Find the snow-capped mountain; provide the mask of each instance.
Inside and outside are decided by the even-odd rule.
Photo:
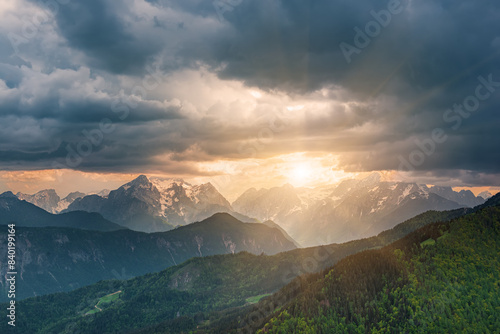
[[[161,195],[159,215],[165,217],[170,224],[177,225],[185,225],[193,222],[202,220],[218,212],[233,212],[231,205],[217,190],[211,183],[196,185],[192,185],[181,179],[173,179],[151,178],[151,182],[159,191]]]
[[[24,200],[37,206],[51,213],[56,213],[55,209],[60,201],[61,200],[54,189],[50,189],[46,190],[42,190],[32,195],[20,193],[20,192],[15,195],[21,200]]]
[[[464,207],[470,207],[483,203],[484,199],[476,197],[469,191],[454,192],[451,188],[430,187],[413,183],[395,182],[381,182],[379,174],[375,173],[362,180],[346,180],[334,187],[315,189],[294,188],[290,185],[268,189],[250,189],[241,195],[232,205],[237,212],[263,220],[271,219],[282,226],[293,238],[303,246],[343,242],[376,234],[414,216],[429,210],[449,210]]]
[[[303,202],[300,198],[296,190],[293,186],[286,184],[285,186],[268,189],[262,189],[258,190],[252,188],[243,193],[236,201],[232,203],[232,206],[236,211],[249,216],[255,216],[262,220],[274,220],[278,218],[285,217],[296,211],[299,211],[303,209]]]
[[[295,188],[289,184],[269,189],[249,189],[231,204],[217,190],[212,184],[193,185],[180,179],[149,178],[142,175],[113,191],[106,191],[86,196],[82,193],[72,193],[61,200],[54,190],[45,190],[32,195],[18,193],[17,197],[32,203],[52,213],[75,211],[97,212],[109,220],[134,230],[148,232],[166,231],[180,225],[184,225],[203,220],[218,212],[227,212],[244,222],[253,222],[252,216],[262,221],[271,220],[277,223],[294,239],[303,246],[307,246],[352,240],[376,234],[418,214],[430,210],[448,210],[463,207],[471,207],[484,203],[485,199],[480,196],[476,197],[469,191],[456,192],[451,188],[421,185],[410,183],[382,182],[377,172],[364,179],[349,179],[335,185],[328,185],[313,189],[307,188]]]
[[[33,195],[25,194],[18,192],[16,195],[19,200],[24,200],[37,206],[51,213],[55,214],[59,213],[64,210],[76,199],[85,196],[85,194],[80,192],[75,192],[71,193],[63,199],[60,198],[54,189],[49,189],[45,190],[42,190]]]
[[[487,191],[484,191],[480,193],[479,192],[478,197],[484,198],[483,199],[487,200],[492,197],[493,197],[493,194],[491,192]]]
[[[98,191],[90,192],[85,195],[97,195],[101,197],[108,197],[108,196],[111,191],[112,190],[106,189],[102,189],[104,190]]]
[[[54,213],[59,213],[68,208],[71,203],[73,203],[76,199],[84,197],[87,194],[80,192],[73,192],[69,194],[63,199],[59,202],[57,207],[55,211],[57,211]]]
[[[310,225],[315,227],[300,232],[307,241],[298,241],[307,244],[342,242],[378,234],[382,231],[393,227],[397,224],[428,210],[450,210],[459,208],[464,206],[430,192],[426,186],[412,183],[402,183],[380,182],[375,185],[367,185],[359,184],[346,193],[342,198],[323,205],[319,205],[307,215],[311,216]]]
[[[192,185],[180,179],[147,178],[144,174],[115,190],[111,191],[107,197],[96,195],[86,196],[75,201],[68,207],[67,211],[81,210],[100,213],[106,218],[131,229],[146,232],[166,231],[178,225],[184,225],[205,219],[219,212],[226,212],[232,214],[239,219],[250,221],[247,217],[235,213],[230,204],[217,190],[212,184]]]
[[[430,188],[429,187],[429,191],[447,199],[451,200],[465,206],[469,207],[473,207],[482,204],[486,198],[484,198],[481,196],[476,197],[470,190],[462,190],[459,192],[453,191],[451,187],[442,187],[434,186]]]
[[[121,226],[105,219],[100,215],[96,213],[80,212],[73,212],[62,214],[53,214],[33,204],[19,198],[9,191],[4,193],[0,194],[0,225],[4,225],[15,222],[16,226],[25,227],[51,227],[72,228],[84,230],[105,231],[115,231],[125,229]]]

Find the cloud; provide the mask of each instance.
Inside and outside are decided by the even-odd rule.
[[[220,18],[212,1],[198,0],[123,1],[92,0],[60,4],[54,12],[44,12],[37,1],[10,2],[0,13],[0,169],[50,169],[54,162],[85,171],[160,172],[196,175],[206,173],[196,164],[228,160],[263,159],[299,152],[338,155],[338,168],[351,172],[398,169],[401,155],[406,160],[431,138],[433,129],[442,128],[448,139],[435,145],[432,154],[425,154],[423,163],[413,166],[415,175],[458,178],[467,183],[498,182],[500,156],[497,152],[500,94],[494,92],[469,116],[462,118],[458,127],[444,118],[446,111],[475,93],[479,75],[500,82],[498,35],[500,6],[492,0],[481,3],[401,0],[402,12],[391,15],[390,21],[363,48],[356,44],[356,28],[363,30],[397,1],[354,1],[243,0]],[[79,163],[68,165],[69,148],[77,152],[87,139],[84,132],[99,131],[103,120],[109,120],[114,128],[91,147],[91,154],[80,154]],[[347,43],[358,49],[347,62],[340,43]],[[26,36],[26,24],[38,20],[32,37]],[[12,33],[25,39],[13,52]]]
[[[87,57],[90,64],[99,68],[105,68],[113,73],[133,72],[143,68],[148,58],[160,50],[159,45],[146,35],[139,35],[140,31],[134,30],[137,26],[140,19],[131,12],[132,1],[117,3],[112,1],[91,0],[87,1],[73,1],[60,5],[55,15],[59,33],[64,37],[69,46],[83,52]]]

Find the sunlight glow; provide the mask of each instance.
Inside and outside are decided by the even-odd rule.
[[[308,183],[310,180],[313,174],[312,166],[306,163],[302,163],[297,165],[291,170],[291,171],[289,175],[289,181],[292,185],[297,186],[302,186]]]
[[[294,106],[288,106],[287,109],[289,111],[298,111],[303,109],[304,107],[304,105],[298,105]]]
[[[262,94],[260,92],[256,91],[250,91],[250,93],[253,97],[257,98],[257,99],[262,97]]]

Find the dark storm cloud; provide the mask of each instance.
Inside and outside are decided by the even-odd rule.
[[[215,38],[207,41],[210,52],[202,53],[192,48],[182,56],[200,58],[215,68],[224,65],[218,73],[221,78],[242,80],[251,86],[295,92],[311,91],[328,85],[339,85],[349,90],[359,99],[367,100],[380,95],[391,95],[401,102],[392,110],[384,110],[385,116],[378,113],[364,115],[355,122],[346,124],[345,129],[365,123],[382,121],[380,126],[385,128],[385,133],[374,135],[363,133],[361,138],[330,138],[322,144],[291,131],[290,139],[309,141],[308,149],[321,147],[339,152],[349,150],[360,153],[346,154],[345,160],[356,160],[355,165],[346,162],[345,167],[364,170],[398,168],[397,155],[407,156],[417,148],[415,141],[425,141],[436,126],[447,130],[451,139],[436,146],[436,153],[415,169],[458,168],[491,172],[500,169],[500,159],[496,147],[500,140],[500,133],[494,130],[500,125],[498,96],[482,103],[478,114],[463,120],[459,129],[450,131],[451,124],[443,120],[444,113],[456,103],[461,104],[466,97],[474,93],[480,75],[486,78],[491,74],[494,81],[500,82],[499,53],[500,4],[494,1],[475,3],[464,1],[400,1],[404,10],[392,18],[360,53],[350,54],[352,62],[348,63],[340,47],[342,42],[355,46],[355,27],[365,30],[366,24],[374,20],[372,12],[387,11],[390,1],[263,1],[243,1],[224,14],[226,30]],[[337,131],[336,124],[345,122],[345,117],[336,113],[330,120],[311,120],[304,125],[313,134]],[[210,14],[205,1],[186,1],[179,4],[170,0],[157,3],[206,16]]]
[[[71,1],[58,7],[55,18],[60,32],[70,46],[84,52],[89,59],[89,63],[98,68],[103,68],[115,73],[136,73],[142,69],[148,59],[162,48],[146,36],[139,36],[128,20],[137,21],[141,19],[136,13],[131,12],[130,1],[119,1],[87,0],[85,1]],[[30,0],[35,3],[39,1]]]
[[[499,43],[494,43],[499,26],[499,5],[493,0],[477,4],[466,1],[437,1],[381,0],[373,1],[321,0],[309,1],[293,0],[269,1],[265,0],[243,1],[222,14],[226,21],[218,22],[217,12],[213,1],[198,0],[184,1],[159,0],[150,2],[158,6],[158,16],[139,18],[140,13],[132,13],[130,1],[118,3],[107,0],[93,0],[82,2],[72,2],[59,8],[56,18],[60,32],[70,45],[82,51],[97,64],[113,72],[126,73],[130,70],[143,67],[148,57],[160,53],[183,57],[178,64],[202,61],[216,68],[224,67],[218,71],[220,77],[244,80],[247,84],[272,89],[297,90],[314,90],[328,84],[338,84],[364,94],[384,92],[386,80],[401,80],[404,85],[412,88],[411,94],[448,84],[453,87],[474,76],[478,70],[491,69],[498,61]],[[161,10],[172,10],[191,15],[192,19],[212,18],[219,27],[216,34],[197,31],[203,38],[193,43],[188,39],[185,44],[172,48],[165,36],[153,25],[173,23],[162,21]],[[356,26],[364,31],[367,23],[375,20],[371,11],[386,11],[391,2],[401,13],[391,15],[390,22],[358,53],[351,54],[352,61],[349,65],[339,45],[343,42],[355,46]],[[140,19],[149,20],[147,31],[135,23]],[[192,29],[194,22],[185,22],[186,30]],[[398,93],[399,87],[391,87]]]
[[[319,88],[327,84],[338,84],[364,93],[378,92],[387,79],[401,80],[415,90],[426,90],[448,83],[453,87],[480,69],[489,68],[498,60],[498,47],[493,41],[497,38],[499,9],[497,2],[489,1],[476,4],[465,1],[352,1],[333,1],[327,0],[305,1],[294,0],[270,1],[261,0],[243,1],[224,13],[225,25],[219,34],[205,41],[205,44],[186,48],[189,52],[181,52],[184,57],[204,60],[215,67],[226,65],[219,73],[220,77],[242,79],[250,85],[269,88],[309,90]],[[367,23],[375,20],[371,12],[386,11],[390,3],[400,4],[401,13],[393,14],[390,21],[359,54],[351,54],[352,63],[348,64],[340,47],[342,42],[355,46],[356,26],[364,31]],[[197,15],[218,17],[212,1],[152,1],[162,7],[170,7]]]
[[[350,170],[398,169],[400,156],[409,160],[412,153],[432,137],[433,128],[443,128],[448,140],[436,144],[431,154],[425,155],[424,163],[413,166],[416,174],[429,172],[454,177],[458,170],[468,170],[475,175],[458,173],[467,182],[484,183],[485,175],[500,174],[500,158],[497,147],[500,142],[500,87],[482,102],[476,112],[460,120],[446,121],[443,116],[454,105],[475,94],[479,75],[500,83],[500,4],[496,1],[366,0],[247,0],[227,2],[229,10],[218,13],[212,0],[149,0],[155,11],[138,1],[89,0],[73,1],[61,6],[55,16],[56,31],[69,49],[78,51],[74,62],[52,58],[71,55],[70,50],[45,56],[47,77],[33,78],[20,70],[21,66],[29,67],[29,61],[17,60],[1,52],[0,77],[10,91],[0,101],[1,130],[0,160],[4,166],[46,166],[52,158],[64,159],[67,144],[75,146],[84,138],[81,131],[96,129],[103,118],[110,118],[118,126],[76,168],[90,170],[119,168],[124,170],[163,164],[160,155],[171,152],[173,161],[201,161],[222,158],[241,159],[249,157],[237,149],[250,138],[255,138],[266,124],[230,124],[214,110],[213,117],[189,119],[179,105],[164,105],[158,95],[142,100],[126,120],[119,120],[110,107],[121,88],[123,76],[139,80],[147,73],[146,65],[154,59],[162,62],[161,68],[168,75],[184,69],[207,68],[221,79],[234,79],[270,92],[280,92],[295,98],[309,97],[320,89],[343,90],[341,96],[331,96],[332,101],[361,103],[348,108],[336,102],[327,113],[307,112],[302,119],[291,121],[284,130],[273,134],[273,139],[255,153],[258,158],[296,151],[334,152],[341,155],[340,167]],[[357,28],[363,30],[375,20],[373,11],[380,14],[399,4],[402,8],[362,48],[355,40]],[[90,86],[99,84],[95,78],[100,73],[112,87],[98,88],[89,94],[88,90],[73,87],[74,93],[69,95],[60,93],[73,82],[88,81]],[[90,73],[83,75],[62,74],[52,80],[50,76],[57,71],[58,62],[78,73],[81,65],[90,68]],[[358,50],[347,57],[340,43],[346,43]],[[35,80],[42,89],[29,88],[29,80]],[[0,38],[0,45],[8,43]]]
[[[141,13],[131,13],[130,2],[118,3],[107,0],[90,0],[61,6],[56,18],[61,33],[72,46],[82,51],[97,64],[113,72],[126,73],[130,70],[143,67],[148,57],[160,53],[167,55],[168,63],[164,65],[176,70],[180,66],[202,61],[218,69],[219,77],[238,79],[262,88],[305,91],[317,89],[329,84],[337,84],[361,93],[364,98],[367,93],[396,92],[413,96],[443,85],[455,90],[461,88],[461,83],[473,78],[479,70],[498,70],[495,65],[498,61],[499,43],[494,43],[500,23],[500,6],[493,0],[477,4],[466,1],[411,1],[407,0],[347,1],[316,0],[312,1],[291,0],[271,1],[264,0],[242,1],[223,14],[225,21],[219,23],[214,1],[198,0],[176,1],[167,0],[149,1],[158,6],[158,16],[141,18],[149,21],[147,31],[135,24]],[[212,18],[218,27],[216,34],[205,31],[192,32],[204,37],[194,41],[189,39],[173,48],[168,37],[153,26],[174,24],[163,21],[162,10],[175,10],[182,14],[190,14],[192,19]],[[364,31],[367,23],[375,20],[371,12],[387,11],[390,2],[399,8],[400,13],[391,15],[390,21],[359,53],[350,55],[352,62],[348,64],[340,46],[342,42],[355,46],[356,26]],[[183,22],[186,30],[193,29],[193,22]],[[174,57],[180,57],[172,68]],[[391,87],[391,82],[402,83]]]

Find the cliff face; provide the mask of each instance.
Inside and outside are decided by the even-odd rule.
[[[155,272],[183,262],[193,257],[235,253],[242,251],[247,251],[256,254],[272,254],[297,248],[277,229],[271,228],[263,224],[249,224],[240,222],[228,214],[217,214],[203,221],[166,232],[149,234],[127,230],[111,232],[103,232],[51,227],[43,228],[18,227],[16,235],[16,253],[18,276],[17,287],[18,299],[61,291],[67,291],[106,279],[125,279],[151,272]],[[6,288],[5,276],[6,272],[7,246],[6,241],[7,227],[0,229],[0,285],[3,292]],[[4,301],[7,294],[1,293],[0,301]]]

